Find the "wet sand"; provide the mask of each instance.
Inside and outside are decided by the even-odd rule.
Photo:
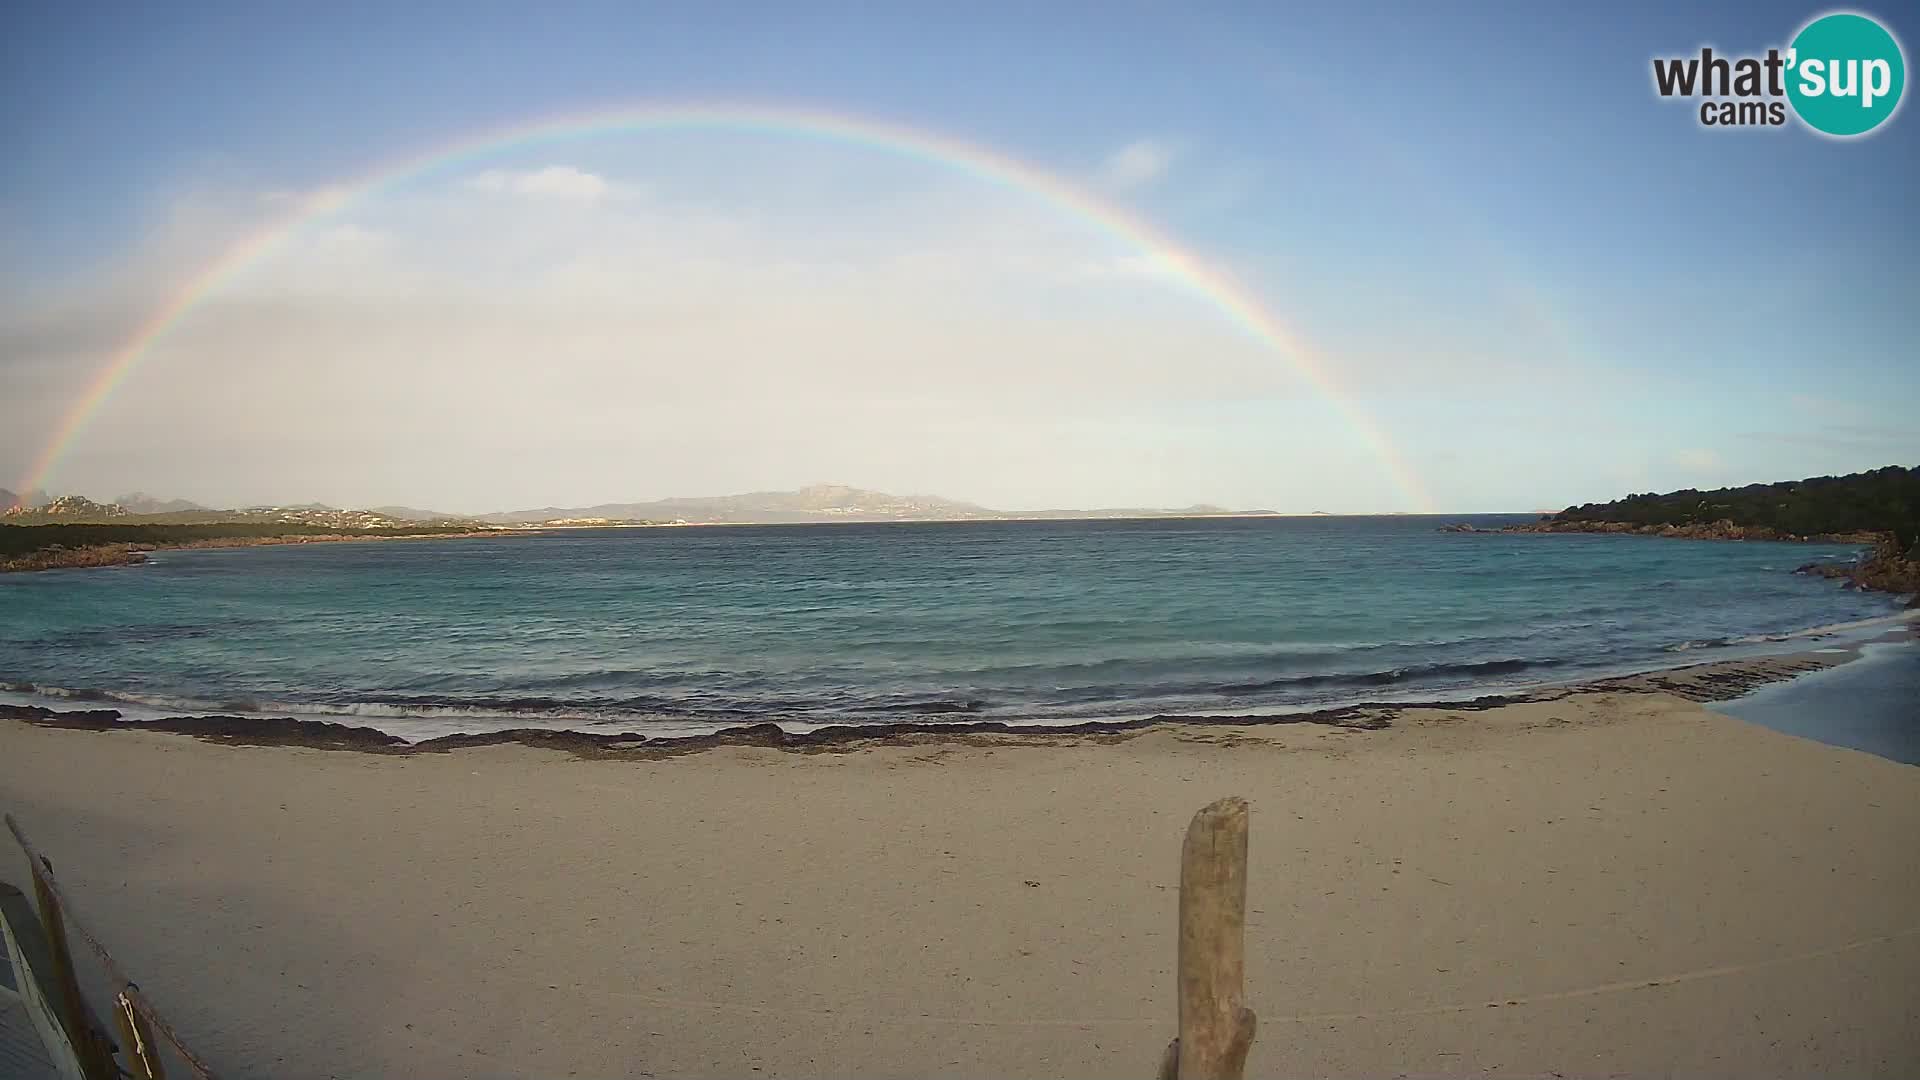
[[[1869,645],[1861,659],[1785,683],[1769,686],[1742,698],[1715,706],[1726,714],[1784,732],[1865,751],[1911,765],[1920,765],[1920,642],[1891,642]]]
[[[1189,814],[1216,796],[1241,793],[1253,803],[1247,997],[1262,1021],[1249,1075],[1913,1075],[1920,1064],[1920,769],[1746,725],[1675,695],[1698,679],[1479,708],[1404,709],[1353,722],[1183,725],[1062,736],[909,734],[792,749],[728,744],[675,753],[502,745],[375,753],[225,743],[143,731],[84,731],[0,720],[0,799],[55,862],[78,907],[174,1022],[226,1076],[1146,1076],[1172,1032],[1177,847]],[[0,876],[23,882],[23,863],[9,855]]]

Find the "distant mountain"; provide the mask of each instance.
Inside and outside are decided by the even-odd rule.
[[[209,508],[196,503],[182,499],[164,499],[141,492],[135,492],[117,497],[114,502],[133,514],[156,514],[201,511]]]
[[[1029,520],[1133,519],[1163,517],[1258,516],[1280,516],[1269,510],[1253,510],[1237,511],[1207,504],[1195,504],[1187,507],[1173,508],[1111,507],[1088,510],[1060,509],[1002,512],[989,512],[988,516],[998,519]]]
[[[0,511],[2,511],[14,508],[19,502],[18,496],[14,492],[0,487]]]
[[[0,511],[21,507],[31,508],[41,506],[51,501],[51,497],[45,490],[33,489],[17,493],[0,488]]]
[[[505,524],[527,524],[558,520],[581,521],[591,520],[708,523],[795,523],[835,521],[954,520],[1003,517],[997,512],[972,504],[930,496],[900,496],[837,485],[820,484],[785,492],[757,492],[730,496],[674,498],[646,502],[612,503],[570,508],[551,507],[484,515],[479,520]]]
[[[778,524],[782,523],[1047,519],[1105,519],[1175,516],[1214,516],[1237,513],[1203,503],[1179,509],[1120,508],[1091,510],[998,511],[975,504],[929,495],[898,495],[831,484],[817,484],[794,491],[758,492],[730,496],[674,498],[646,502],[612,503],[581,507],[549,507],[484,515],[477,520],[500,524],[643,522],[705,524]]]
[[[1273,510],[1234,511],[1206,503],[1177,508],[1110,508],[1090,510],[999,511],[972,503],[929,495],[898,495],[834,484],[818,484],[791,491],[765,491],[723,496],[677,498],[575,507],[553,506],[472,516],[394,505],[363,509],[341,509],[319,503],[210,509],[184,499],[165,499],[141,492],[124,495],[114,503],[101,503],[73,495],[50,500],[35,491],[24,501],[12,492],[0,491],[0,508],[10,520],[65,521],[123,519],[131,516],[177,524],[267,520],[346,529],[386,528],[405,523],[479,522],[498,525],[587,525],[637,522],[663,524],[788,524],[845,522],[1005,520],[1071,520],[1272,515]]]
[[[404,521],[469,520],[466,516],[402,506],[382,506],[370,508],[369,512]]]

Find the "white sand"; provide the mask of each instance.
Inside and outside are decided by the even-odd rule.
[[[1151,1076],[1171,1028],[1178,839],[1192,810],[1232,792],[1253,802],[1249,1001],[1261,1019],[1253,1075],[1920,1075],[1920,770],[1751,728],[1668,696],[1595,694],[1480,713],[1409,712],[1383,733],[1301,727],[1159,729],[1125,739],[920,741],[834,754],[734,748],[663,760],[592,760],[516,746],[405,756],[217,745],[169,735],[59,731],[0,721],[0,799],[55,861],[80,910],[197,1047],[229,1076]],[[23,883],[23,863],[8,856],[0,874]]]

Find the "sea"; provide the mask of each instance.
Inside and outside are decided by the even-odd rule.
[[[1855,546],[1598,536],[1439,532],[1445,522],[1492,528],[1530,518],[1390,516],[912,523],[558,530],[536,535],[155,552],[144,566],[0,575],[0,701],[119,709],[129,718],[205,714],[312,717],[377,727],[409,739],[525,727],[683,736],[769,720],[798,731],[823,725],[996,720],[1049,725],[1159,715],[1264,715],[1366,702],[1445,700],[1709,660],[1846,645],[1897,622],[1895,600],[1790,571],[1805,562],[1853,558]]]

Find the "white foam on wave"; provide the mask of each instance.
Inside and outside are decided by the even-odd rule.
[[[1839,636],[1861,639],[1872,636],[1869,632],[1889,629],[1920,620],[1920,612],[1909,611],[1857,620],[1821,625],[1798,630],[1765,634],[1743,635],[1723,638],[1691,640],[1663,647],[1666,652],[1682,652],[1705,648],[1714,648],[1787,642],[1797,640]]]

